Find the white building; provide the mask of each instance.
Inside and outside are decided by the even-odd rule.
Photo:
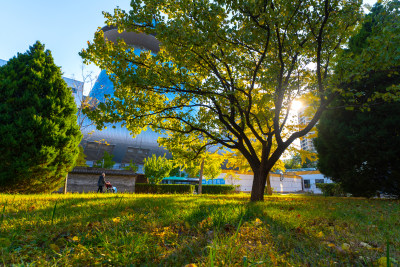
[[[315,186],[319,183],[333,183],[333,181],[322,174],[317,170],[310,171],[306,170],[301,170],[289,172],[287,173],[289,174],[295,175],[302,178],[303,188],[304,192],[312,192],[316,194],[322,194],[322,191],[318,188]]]
[[[270,173],[271,185],[273,192],[280,193],[312,192],[316,194],[320,194],[322,193],[320,189],[316,187],[316,184],[321,183],[332,183],[332,181],[316,170],[311,171],[307,170],[303,170],[299,169],[298,171],[293,171],[281,174]],[[239,190],[242,192],[251,192],[252,188],[253,178],[253,173],[237,173],[238,178],[234,178],[230,176],[228,171],[223,171],[216,179],[212,180],[203,180],[202,184],[223,184],[236,185],[240,186]]]
[[[271,185],[274,192],[281,193],[287,193],[302,192],[302,181],[301,177],[294,175],[290,174],[286,174],[280,175],[281,174],[270,173]],[[238,185],[241,192],[251,192],[252,188],[253,180],[253,173],[237,173],[238,178],[234,178],[230,176],[228,171],[223,171],[220,176],[213,180],[203,180],[203,184],[219,184]]]

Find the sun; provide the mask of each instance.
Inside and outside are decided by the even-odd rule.
[[[294,100],[292,103],[291,108],[292,111],[297,112],[303,107],[303,103],[302,102],[298,100]]]

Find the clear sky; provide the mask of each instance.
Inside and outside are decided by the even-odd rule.
[[[8,60],[19,52],[24,52],[37,40],[41,41],[51,51],[57,65],[61,67],[65,77],[74,78],[78,80],[82,80],[81,68],[82,64],[82,60],[78,54],[82,48],[87,47],[87,41],[93,39],[93,35],[97,28],[103,26],[105,20],[101,11],[106,11],[113,13],[114,8],[118,6],[125,10],[130,10],[130,0],[69,0],[65,1],[57,0],[1,0],[0,5],[0,59]],[[94,66],[86,66],[85,71],[94,71],[97,76],[99,69]],[[373,4],[376,0],[367,0],[366,3]]]
[[[39,39],[52,53],[56,64],[61,67],[63,72],[66,77],[82,80],[81,68],[82,64],[82,60],[78,54],[82,48],[87,47],[87,41],[93,39],[94,33],[98,27],[104,26],[105,20],[101,11],[106,11],[113,13],[114,8],[118,6],[123,9],[129,10],[129,6],[130,0],[69,0],[65,1],[57,0],[0,0],[0,59],[8,60],[14,56],[19,52],[24,52]],[[98,68],[94,66],[86,66],[84,70],[98,72]]]

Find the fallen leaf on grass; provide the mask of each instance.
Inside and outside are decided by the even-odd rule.
[[[78,242],[79,241],[79,237],[75,236],[71,239],[75,242]]]
[[[317,235],[317,237],[322,238],[324,237],[324,235],[322,231],[320,231]]]

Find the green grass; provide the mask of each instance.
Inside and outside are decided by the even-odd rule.
[[[0,265],[10,265],[15,264],[43,266],[54,265],[112,265],[183,266],[191,263],[201,266],[286,266],[290,265],[297,266],[377,266],[386,261],[387,252],[395,267],[400,261],[400,202],[392,200],[373,200],[350,198],[331,198],[293,195],[267,197],[263,203],[249,203],[249,195],[206,195],[200,196],[188,195],[76,194],[61,195],[0,195],[1,228],[0,233]]]

